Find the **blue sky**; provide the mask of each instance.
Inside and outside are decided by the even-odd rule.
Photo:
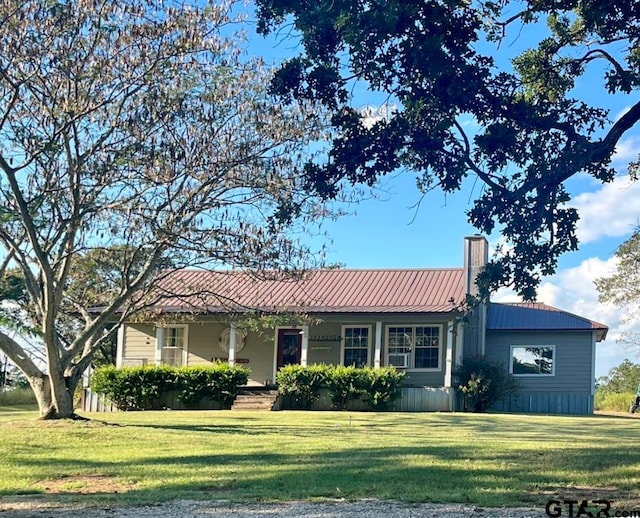
[[[329,237],[327,262],[357,268],[460,267],[463,259],[463,237],[477,232],[467,221],[465,213],[480,188],[471,179],[465,183],[463,191],[453,195],[445,195],[438,191],[427,194],[416,211],[415,204],[421,199],[413,177],[409,172],[382,179],[378,188],[378,199],[365,200],[353,207],[353,213],[334,222],[325,222],[322,227]],[[621,332],[621,309],[598,303],[594,279],[610,273],[614,266],[613,253],[640,222],[640,210],[636,200],[640,199],[640,182],[631,183],[625,170],[629,161],[637,159],[640,151],[640,127],[636,127],[620,141],[613,162],[619,175],[611,184],[603,185],[586,175],[571,179],[568,187],[573,196],[571,204],[579,210],[578,234],[581,242],[579,251],[562,256],[557,274],[544,278],[537,300],[606,324],[610,327],[607,340],[597,345],[596,376],[602,376],[625,359],[640,363],[640,356],[616,342]],[[575,96],[610,109],[612,119],[619,117],[629,106],[638,101],[638,95],[609,97],[599,86],[601,79],[596,70],[577,83]],[[250,35],[249,52],[261,54],[269,63],[295,53],[295,43],[290,41],[278,43]],[[527,46],[531,40],[519,32],[504,43],[513,55]],[[361,91],[354,105],[376,105],[378,96]],[[518,300],[510,290],[503,290],[493,297],[493,301],[513,301]],[[487,236],[492,248],[499,242],[500,235]],[[640,332],[640,319],[631,325],[631,329]],[[535,38],[541,37],[541,27],[536,27]]]

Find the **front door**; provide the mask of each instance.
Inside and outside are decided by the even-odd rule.
[[[302,344],[302,337],[301,330],[297,329],[278,329],[277,366],[278,369],[286,365],[293,364],[300,364]]]

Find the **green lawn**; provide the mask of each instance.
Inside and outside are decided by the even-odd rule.
[[[414,502],[470,502],[486,506],[541,506],[552,497],[605,498],[637,507],[640,502],[640,420],[617,417],[569,417],[522,415],[423,413],[385,413],[180,411],[92,414],[89,422],[37,422],[35,412],[0,409],[0,495],[55,493],[57,498],[107,502],[138,503],[178,498],[202,498],[263,501],[300,499],[365,498],[393,499]]]

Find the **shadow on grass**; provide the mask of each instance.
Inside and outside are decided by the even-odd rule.
[[[562,493],[554,493],[553,489],[569,491],[577,485],[595,498],[617,500],[636,492],[637,486],[632,477],[640,465],[640,451],[620,451],[613,447],[599,447],[596,456],[591,448],[559,449],[524,449],[497,453],[479,443],[466,449],[428,444],[429,438],[425,434],[425,446],[406,448],[376,446],[308,454],[280,452],[191,455],[178,457],[169,455],[151,458],[136,462],[136,472],[153,474],[154,479],[167,481],[149,488],[137,488],[135,483],[117,496],[107,492],[87,495],[80,498],[122,502],[156,502],[173,498],[221,498],[261,501],[330,498],[370,498],[402,500],[412,502],[457,502],[491,506],[542,505],[552,496],[564,497]],[[38,468],[46,468],[62,475],[69,473],[88,473],[109,478],[132,477],[131,473],[124,474],[122,463],[81,459],[60,460],[54,457],[24,458],[25,464]],[[34,492],[47,493],[46,482],[29,488]],[[607,478],[606,484],[596,482],[607,472],[620,474]],[[178,470],[182,471],[187,482],[172,476]],[[581,474],[580,480],[574,478],[575,471]],[[81,493],[71,488],[68,493]]]
[[[463,414],[388,414],[322,413],[300,416],[293,412],[287,415],[259,417],[228,413],[210,422],[189,415],[164,413],[157,416],[126,416],[116,421],[123,429],[111,437],[98,428],[91,429],[92,441],[113,441],[114,453],[124,439],[139,442],[142,448],[150,441],[168,445],[166,451],[157,446],[133,461],[121,456],[115,460],[92,460],[89,453],[83,458],[73,450],[34,440],[15,445],[10,462],[43,478],[20,491],[47,495],[33,498],[69,498],[112,505],[159,502],[177,498],[195,498],[264,501],[305,499],[368,498],[414,502],[456,502],[490,506],[542,506],[552,497],[566,498],[578,491],[585,498],[605,498],[618,501],[637,498],[640,481],[640,450],[634,446],[640,434],[640,421],[603,418],[557,418],[541,416],[482,416]],[[83,485],[92,477],[107,486],[83,495]],[[178,444],[194,445],[180,455],[170,449]],[[87,440],[87,430],[70,428],[70,432]],[[18,493],[0,489],[0,496]],[[129,445],[122,452],[138,453]],[[132,439],[124,434],[125,429],[133,430]],[[56,495],[49,495],[56,486]]]

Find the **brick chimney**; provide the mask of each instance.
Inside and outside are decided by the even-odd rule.
[[[464,238],[464,285],[465,293],[476,297],[480,293],[476,283],[477,276],[488,263],[488,243],[485,237],[481,235],[472,235]],[[486,329],[487,313],[487,305],[488,301],[483,301],[480,305],[476,307],[467,315],[468,321],[465,327],[464,336],[464,355],[474,357],[483,356],[485,352]]]
[[[464,285],[465,293],[472,295],[477,295],[479,291],[475,282],[477,276],[487,264],[488,260],[488,243],[485,237],[481,235],[472,235],[464,238]]]

